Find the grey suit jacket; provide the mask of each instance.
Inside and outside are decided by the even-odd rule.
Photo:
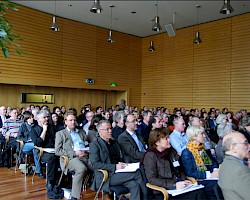
[[[232,156],[226,155],[219,171],[219,179],[218,183],[223,193],[225,200],[248,200],[250,197],[250,168],[249,168],[242,163],[236,158]]]
[[[102,173],[98,172],[98,169],[103,169],[108,171],[109,177],[106,183],[102,187],[104,191],[109,191],[109,188],[110,178],[115,172],[116,168],[116,164],[112,164],[109,156],[109,152],[107,147],[105,141],[99,137],[98,136],[97,140],[90,143],[90,151],[89,158],[92,166],[95,170],[94,178],[91,187],[92,190],[97,191],[101,183],[103,177]],[[123,157],[122,152],[118,143],[114,140],[112,140],[112,145],[116,150],[120,152],[120,157],[121,161],[123,161]]]
[[[71,137],[67,129],[66,128],[56,133],[55,146],[55,154],[58,156],[67,156],[69,159],[70,160],[74,158],[75,156],[73,142]],[[84,131],[79,129],[79,133],[78,133],[83,142],[85,142],[87,138],[87,137]],[[60,161],[61,166],[63,166],[63,161],[61,158]],[[63,169],[64,170],[67,172],[67,170]]]
[[[140,161],[144,154],[143,152],[140,152],[138,147],[132,136],[126,131],[123,132],[123,133],[119,135],[118,140],[118,142],[124,152],[124,156],[127,158],[128,158],[128,162],[132,163],[139,162],[141,162]],[[141,136],[137,134],[138,139],[140,140],[146,151],[146,149],[147,149],[143,139],[142,136]]]

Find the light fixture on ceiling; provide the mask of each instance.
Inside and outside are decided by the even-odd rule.
[[[154,45],[152,40],[151,42],[150,40],[150,46],[148,50],[149,51],[153,52],[154,51],[155,51]]]
[[[195,44],[199,44],[202,43],[200,36],[199,30],[198,32],[197,30],[195,37],[195,39],[193,43]],[[201,6],[200,5],[196,5],[197,11],[197,26],[198,24],[198,10]]]
[[[100,4],[100,0],[94,0],[94,3],[90,10],[91,12],[96,13],[101,13],[103,9],[102,8]]]
[[[112,29],[113,15],[112,9],[114,8],[114,5],[110,5],[111,11],[111,17],[110,26],[109,35],[107,41],[111,43],[113,43],[115,41],[113,36],[112,33]]]
[[[176,12],[173,12],[173,23],[171,24],[172,23],[165,25],[165,27],[167,32],[170,38],[171,37],[176,35],[175,30],[175,16]]]
[[[159,32],[162,28],[159,21],[158,10],[158,0],[157,0],[157,4],[155,4],[157,12],[157,14],[154,20],[154,24],[152,28],[153,31],[155,31]]]
[[[57,22],[56,15],[56,0],[55,1],[55,10],[54,15],[52,19],[52,24],[50,28],[51,30],[55,31],[59,31],[60,30]]]
[[[234,12],[234,10],[230,4],[230,0],[224,0],[224,4],[221,10],[220,11],[221,14],[229,14],[233,12]]]

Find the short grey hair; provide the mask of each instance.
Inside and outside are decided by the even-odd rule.
[[[97,131],[98,131],[98,133],[101,128],[102,124],[107,123],[111,124],[110,123],[110,121],[108,120],[102,120],[100,121],[99,121],[96,127]]]
[[[121,118],[123,116],[125,116],[125,112],[123,111],[117,111],[113,117],[113,122],[114,120],[117,124],[118,122]]]
[[[189,126],[186,131],[187,137],[190,139],[188,140],[193,140],[193,138],[198,136],[199,135],[197,134],[204,133],[205,129],[201,126]]]
[[[224,139],[223,138],[222,145],[222,150],[224,153],[228,151],[230,151],[231,146],[236,142],[234,137],[228,137]]]
[[[42,114],[44,116],[46,116],[50,114],[48,110],[40,110],[37,114],[37,116],[36,114],[37,119],[41,118]]]

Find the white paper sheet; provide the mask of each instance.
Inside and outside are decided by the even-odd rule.
[[[139,170],[140,165],[139,161],[138,163],[130,163],[123,169],[116,170],[115,173],[126,172],[135,172],[138,168]]]
[[[192,191],[203,188],[205,187],[202,185],[198,185],[196,182],[195,184],[191,184],[185,188],[178,190],[167,190],[169,194],[173,195],[171,196],[176,196],[182,194]]]
[[[49,153],[55,153],[55,148],[43,148],[43,151]]]

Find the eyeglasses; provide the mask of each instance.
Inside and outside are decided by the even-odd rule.
[[[108,128],[104,129],[98,129],[101,130],[109,132],[107,131],[112,130],[112,128]]]
[[[241,142],[237,143],[233,143],[236,144],[243,144],[247,146],[250,144],[246,141],[247,142],[243,142],[239,143]]]

